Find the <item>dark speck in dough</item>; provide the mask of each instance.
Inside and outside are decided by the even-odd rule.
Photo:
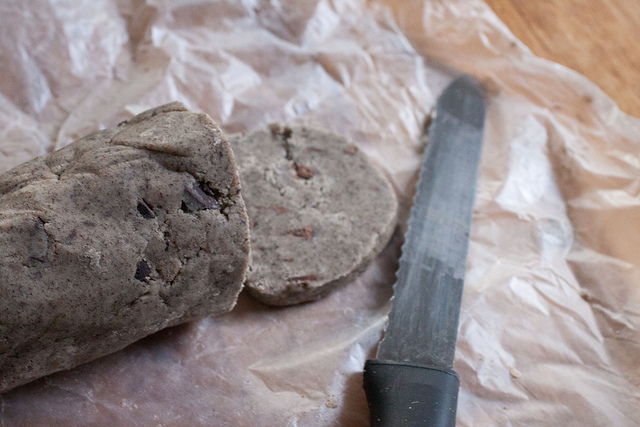
[[[149,278],[152,270],[148,263],[144,260],[142,260],[138,262],[137,267],[134,278],[140,281],[148,281]]]
[[[156,217],[155,213],[153,211],[149,205],[143,200],[139,200],[137,207],[138,212],[143,216],[141,217],[148,219],[152,219]]]
[[[185,186],[183,194],[182,210],[186,212],[194,212],[202,210],[211,209],[220,210],[220,206],[213,195],[209,194],[194,182],[188,182]]]

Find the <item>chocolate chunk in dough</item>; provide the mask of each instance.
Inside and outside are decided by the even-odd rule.
[[[0,304],[0,392],[59,370],[67,369],[116,351],[141,338],[166,327],[225,312],[233,307],[245,277],[249,249],[248,221],[232,152],[226,139],[208,115],[191,113],[180,103],[172,103],[143,113],[118,127],[94,133],[52,154],[32,160],[0,176]]]
[[[289,305],[319,299],[341,284],[351,282],[361,273],[386,245],[396,226],[397,200],[391,184],[352,143],[337,135],[311,128],[272,126],[243,137],[235,136],[230,139],[236,157],[242,183],[243,194],[252,224],[251,239],[252,257],[246,283],[250,293],[268,305]]]

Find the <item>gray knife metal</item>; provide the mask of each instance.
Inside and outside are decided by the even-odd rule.
[[[485,103],[480,85],[470,76],[464,74],[448,86],[437,101],[436,117],[431,127],[400,259],[389,322],[375,359],[366,361],[364,376],[364,386],[369,406],[372,426],[455,426],[459,379],[453,369],[453,364],[468,249],[468,245],[484,129]]]

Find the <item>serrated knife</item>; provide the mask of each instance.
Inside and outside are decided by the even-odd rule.
[[[455,426],[459,380],[453,369],[453,365],[475,192],[484,131],[485,103],[480,85],[471,76],[463,75],[452,82],[437,100],[436,117],[431,127],[422,165],[394,286],[394,295],[387,328],[378,349],[376,358],[365,363],[364,386],[369,406],[371,426]]]

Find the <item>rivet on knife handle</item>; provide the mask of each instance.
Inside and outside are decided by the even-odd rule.
[[[484,129],[485,105],[481,87],[472,77],[465,75],[454,80],[438,99],[436,110],[437,116],[432,125],[400,259],[389,321],[384,337],[379,346],[376,359],[367,361],[364,374],[364,386],[370,410],[371,426],[455,426],[459,382],[457,374],[452,370],[468,248],[468,243]]]

